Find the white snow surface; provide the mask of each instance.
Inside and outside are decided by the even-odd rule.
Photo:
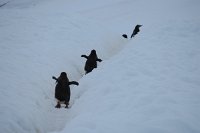
[[[199,14],[200,8],[200,1],[196,0],[118,0],[32,0],[0,0],[0,5],[8,3],[0,7],[0,133],[7,133],[120,133],[200,133],[200,36],[200,18]],[[79,86],[71,86],[71,97],[69,109],[64,108],[58,109],[54,108],[56,101],[54,97],[55,81],[50,77],[54,76],[58,77],[62,71],[67,72],[69,79],[79,82]],[[85,59],[80,57],[83,54],[89,54],[92,49],[95,49],[99,58],[103,60],[94,71],[84,76]],[[141,30],[134,38],[130,39],[131,34],[136,24],[142,24]],[[127,34],[130,38],[126,39],[120,35]]]

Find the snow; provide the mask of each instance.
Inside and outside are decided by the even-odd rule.
[[[138,1],[134,0],[103,0],[99,1],[87,0],[83,2],[79,0],[74,1],[60,0],[12,0],[0,8],[0,78],[0,132],[9,133],[63,133],[67,132],[76,133],[88,133],[92,132],[99,133],[109,133],[113,132],[118,133],[126,132],[149,133],[170,133],[174,132],[179,133],[199,133],[200,107],[200,62],[199,64],[200,54],[199,38],[200,30],[200,18],[198,14],[200,5],[199,0],[158,0],[148,1],[142,0]],[[58,109],[54,108],[56,101],[54,98],[54,93],[55,81],[50,78],[53,76],[58,76],[63,71],[67,72],[69,79],[74,80],[79,82],[79,86],[71,86],[72,95],[69,109],[62,108]],[[82,53],[88,55],[92,49],[96,49],[98,57],[104,61],[98,64],[98,68],[91,73],[84,75],[84,67],[85,59],[81,57]],[[121,35],[125,33],[130,37],[134,27],[137,24],[142,24],[141,31],[134,38],[125,39]],[[0,5],[8,1],[0,0]]]

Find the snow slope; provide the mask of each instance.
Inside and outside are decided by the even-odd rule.
[[[86,0],[83,2],[80,0],[73,1],[63,0],[30,0],[26,1],[22,0],[14,0],[0,8],[0,43],[0,82],[0,132],[13,133],[22,133],[31,132],[35,133],[58,132],[70,132],[75,133],[84,132],[107,133],[114,132],[119,133],[124,132],[153,133],[158,132],[169,133],[173,132],[182,133],[196,133],[200,132],[200,114],[200,92],[199,87],[200,71],[199,67],[200,51],[199,40],[200,28],[199,26],[200,20],[198,13],[200,8],[200,2],[196,0],[168,0],[170,1],[158,0],[148,1],[142,0],[138,1],[130,0],[105,0],[98,1]],[[77,80],[81,84],[77,87],[71,86],[72,94],[70,103],[71,109],[55,109],[54,89],[55,85],[50,76],[58,76],[63,71],[67,71],[70,80]],[[104,61],[91,73],[85,76],[83,68],[86,60],[80,57],[81,54],[89,54],[91,49],[96,49],[98,56]],[[130,35],[133,29],[136,24],[143,24],[141,31],[135,38],[126,40],[120,36],[124,33]]]

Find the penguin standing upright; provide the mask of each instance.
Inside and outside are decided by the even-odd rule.
[[[133,29],[133,34],[132,32],[131,38],[135,36],[140,30],[138,29],[143,25],[136,25],[134,31]]]

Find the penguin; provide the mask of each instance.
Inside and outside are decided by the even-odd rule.
[[[135,36],[140,30],[138,29],[143,25],[136,25],[134,31],[133,29],[133,34],[132,32],[131,38]]]
[[[127,38],[129,37],[125,34],[121,35],[125,38]]]
[[[89,56],[85,55],[81,55],[81,57],[83,57],[87,59],[86,63],[85,64],[85,68],[84,68],[86,72],[86,74],[87,74],[93,70],[95,68],[97,68],[97,60],[99,62],[103,61],[97,57],[96,50],[93,49],[90,54]]]

